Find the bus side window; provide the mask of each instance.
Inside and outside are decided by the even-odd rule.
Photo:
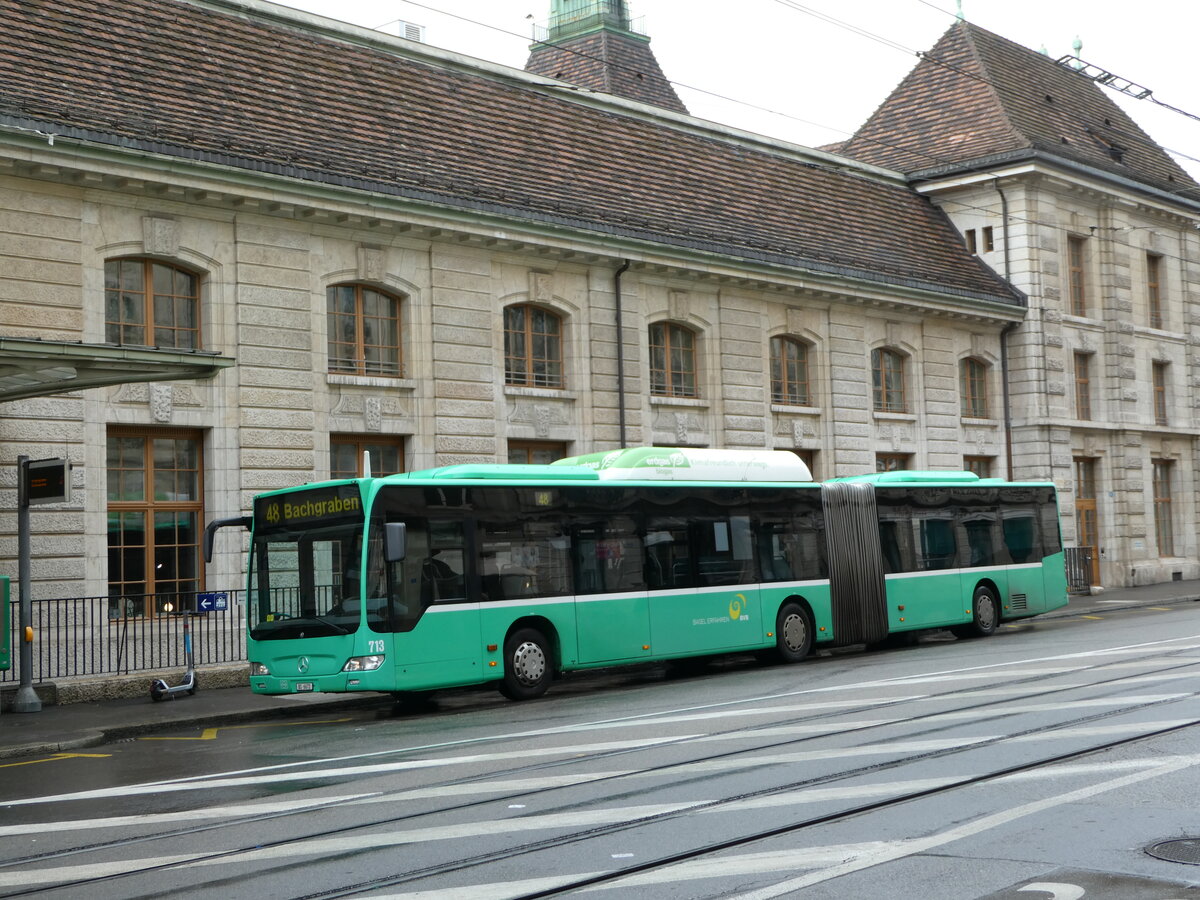
[[[549,515],[539,518],[525,518],[506,521],[480,522],[482,561],[482,591],[490,601],[563,595],[571,593],[570,541],[559,518]]]
[[[956,546],[953,520],[946,518],[941,518],[925,515],[918,519],[920,534],[920,547],[921,551],[920,570],[936,570],[954,568],[956,558]]]
[[[749,516],[731,516],[718,519],[703,519],[692,522],[693,538],[691,542],[696,551],[697,583],[702,586],[734,585],[753,581],[753,559]]]
[[[1037,561],[1034,556],[1034,549],[1037,543],[1036,534],[1036,520],[1032,510],[1022,509],[1006,509],[1004,513],[1002,526],[1004,541],[1013,563],[1020,564]]]
[[[906,488],[890,487],[876,490],[879,535],[885,574],[897,574],[918,570],[913,545],[913,510],[909,500],[909,492]]]
[[[792,574],[786,550],[786,534],[783,522],[760,522],[756,533],[759,573],[760,580],[765,583],[791,580]]]
[[[653,589],[687,587],[692,586],[691,561],[687,519],[674,517],[654,517],[647,520],[646,533],[643,539],[646,553],[646,563],[645,568],[647,585]]]

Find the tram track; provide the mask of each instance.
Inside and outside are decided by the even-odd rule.
[[[1004,768],[996,771],[968,777],[941,786],[903,793],[894,797],[863,804],[779,827],[770,828],[626,867],[617,871],[575,880],[546,890],[517,895],[511,900],[535,900],[563,895],[711,855],[741,848],[769,839],[797,833],[805,829],[831,824],[917,800],[1074,760],[1150,738],[1170,734],[1200,725],[1199,719],[1134,736],[1118,739],[1045,759]],[[510,850],[463,860],[451,866],[441,866],[404,873],[393,878],[379,878],[334,890],[317,892],[298,896],[292,900],[333,900],[412,882],[421,878],[447,874],[487,863],[511,859],[533,852],[560,847],[570,843],[616,833],[662,820],[688,815],[727,803],[740,802],[759,794],[755,793],[699,805],[685,812],[641,819],[622,824],[528,844]],[[878,766],[845,773],[830,781],[857,776],[891,766]]]
[[[645,825],[758,797],[832,784],[913,764],[924,760],[944,758],[983,746],[1090,724],[1154,705],[1167,705],[1200,696],[1200,692],[1190,692],[1149,704],[1113,708],[1039,728],[1031,728],[954,748],[908,755],[887,761],[859,767],[832,775],[800,780],[758,791],[693,805],[682,811],[574,832],[509,848],[502,852],[394,875],[330,892],[311,894],[313,898],[349,896],[500,860],[517,858],[523,855]],[[1006,704],[1046,698],[1067,692],[1093,689],[1158,675],[1166,675],[1196,666],[1196,661],[1185,661],[1138,671],[1135,676],[1123,675],[1083,684],[1069,684],[1006,698],[1000,705],[992,698],[953,710],[938,710],[879,723],[801,736],[787,740],[762,744],[749,751],[744,748],[648,767],[591,780],[593,784],[609,780],[624,781],[703,763],[720,761],[734,754],[760,753],[795,747],[816,740],[826,740],[846,735],[861,735],[878,728],[921,722]],[[108,876],[57,883],[51,887],[36,886],[3,896],[24,896],[82,886],[96,882],[128,878],[174,866],[217,861],[268,848],[277,848],[368,829],[417,821],[428,816],[463,811],[520,797],[542,796],[575,784],[550,787],[508,795],[494,795],[464,803],[444,805],[435,809],[395,816],[376,818],[344,827],[288,837],[276,841],[212,852],[169,865],[137,868]],[[1071,753],[994,771],[934,790],[914,793],[854,807],[832,814],[794,823],[780,834],[867,812],[937,792],[953,789],[1093,753],[1200,724],[1199,719],[1156,732],[1148,732],[1101,743]],[[64,848],[44,854],[28,855],[5,863],[3,868],[77,856],[91,852],[108,851],[183,837],[218,828],[244,826],[267,820],[305,814],[337,804],[331,803],[295,811],[243,817],[216,823]],[[811,713],[721,732],[707,732],[702,739],[711,740],[722,735],[752,735],[757,730],[804,723],[808,724],[847,714],[861,715],[886,709],[911,700],[905,698],[846,709],[831,710],[815,715]],[[441,785],[465,785],[530,773],[565,765],[589,764],[647,749],[643,747],[510,768],[461,779],[446,779]],[[692,858],[771,837],[776,829],[698,849],[684,858]],[[993,687],[993,683],[959,688],[933,695],[939,700],[967,697],[974,692]],[[1078,672],[1091,672],[1125,664],[1125,659],[1115,659],[1102,663],[1081,667]],[[698,741],[698,736],[684,736],[675,741],[666,741],[653,745],[658,748]],[[997,721],[1022,712],[1018,709],[994,717],[972,720],[972,724]],[[919,734],[926,734],[965,723],[953,719]],[[1017,685],[1043,679],[1045,675],[1033,675],[1007,683]],[[1158,654],[1164,658],[1195,649],[1185,646]],[[680,861],[672,857],[643,865],[662,867]],[[913,679],[899,678],[879,682],[895,687]],[[387,802],[390,796],[382,794],[371,802]],[[670,718],[671,714],[653,714],[656,719]],[[642,870],[640,866],[624,871],[623,875]],[[397,791],[393,796],[401,799],[406,791]],[[407,753],[419,752],[420,748],[410,748]],[[549,896],[553,894],[533,894],[529,896]]]

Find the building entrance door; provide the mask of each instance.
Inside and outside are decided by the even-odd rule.
[[[1100,555],[1096,481],[1096,458],[1075,458],[1075,508],[1077,535],[1077,545],[1091,549],[1091,585],[1100,585]]]

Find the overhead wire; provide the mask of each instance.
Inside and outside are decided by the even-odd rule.
[[[817,122],[775,109],[668,78],[664,79],[674,87],[804,124],[820,128],[849,137],[855,133],[843,128]],[[416,0],[403,0],[408,4],[416,7],[524,40],[529,40],[523,35],[502,27],[443,10]],[[586,52],[554,42],[534,38],[534,43],[586,59],[601,62],[608,66],[636,74],[641,74],[637,69],[602,59]],[[910,153],[927,158],[935,163],[950,164],[951,160],[923,151],[908,149]],[[862,138],[864,140],[894,149],[906,149],[878,139]],[[913,55],[921,55],[891,41],[891,45]],[[843,27],[853,27],[829,17],[828,21]],[[880,41],[887,41],[864,30],[862,33]]]
[[[780,5],[810,16],[891,48],[950,70],[984,84],[996,87],[989,79],[961,68],[928,52],[915,50],[898,42],[809,7],[794,0],[773,0]],[[853,136],[853,132],[804,119],[773,109],[668,79],[672,86],[839,133]],[[406,0],[410,5],[519,38],[525,37],[512,31],[442,10],[414,0]],[[939,163],[950,165],[956,161],[880,140],[859,137],[882,146],[922,156]],[[597,57],[582,51],[548,41],[534,39],[534,43],[540,44],[595,61]],[[1008,213],[1006,220],[1041,227],[1053,224]],[[953,200],[945,200],[965,210],[973,210],[995,215],[994,209]],[[922,4],[957,19],[958,15],[925,0],[916,0]],[[1156,251],[1159,257],[1188,263],[1187,257]],[[604,60],[605,64],[630,71],[637,70]],[[1127,243],[1125,247],[1135,250],[1145,250]],[[1185,154],[1178,154],[1194,161],[1200,161]],[[1196,190],[1192,188],[1183,188],[1176,192]],[[852,174],[842,170],[836,170],[843,174]],[[1114,228],[1110,230],[1131,230]]]
[[[779,5],[810,16],[885,46],[947,69],[985,85],[996,86],[990,79],[927,52],[913,49],[899,42],[810,7],[795,0],[772,0]],[[849,137],[855,137],[855,132],[797,116],[789,113],[667,78],[664,79],[674,87],[806,125],[816,127]],[[957,161],[927,151],[900,145],[875,137],[858,135],[858,140],[927,159],[935,164],[952,165]],[[461,21],[525,40],[525,36],[510,30],[438,8],[415,0],[404,0],[410,5]],[[596,57],[583,51],[562,44],[534,38],[534,42],[560,51],[638,74],[636,69]],[[916,1],[955,19],[958,15],[927,0]],[[1184,153],[1163,147],[1168,153],[1196,162],[1200,161]],[[1191,115],[1151,97],[1156,103],[1186,115]]]

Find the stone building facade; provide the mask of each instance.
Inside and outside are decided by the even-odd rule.
[[[1074,454],[1098,453],[1131,485],[1151,477],[1146,459],[1173,460],[1177,479],[1194,478],[1187,265],[1160,264],[1167,319],[1156,328],[1138,320],[1146,257],[1092,240],[1087,277],[1126,285],[1101,301],[1118,317],[1071,316],[1042,305],[1061,284],[1057,247],[1071,234],[1092,239],[1080,185],[1020,171],[1006,190],[1007,227],[993,181],[912,179],[887,166],[728,130],[640,100],[563,91],[561,83],[251,0],[130,0],[116,9],[67,0],[53,4],[1,1],[8,24],[0,40],[0,327],[7,336],[108,347],[166,346],[236,359],[206,380],[150,380],[0,404],[0,457],[12,509],[15,457],[68,456],[76,466],[73,501],[34,512],[34,597],[107,596],[109,617],[154,614],[139,594],[236,587],[245,567],[239,548],[225,545],[206,569],[197,556],[204,522],[245,512],[257,492],[359,471],[367,449],[376,473],[472,461],[525,461],[641,444],[790,449],[805,455],[820,479],[890,467],[960,469],[1069,481]],[[1111,229],[1133,229],[1146,253],[1186,257],[1185,217],[1140,201],[1122,207],[1096,195]],[[1068,422],[1076,352],[1096,354],[1095,401],[1106,425]],[[1007,268],[989,250],[971,253],[954,227],[1006,229]],[[1159,362],[1170,372],[1167,428],[1142,423]],[[1192,575],[1196,553],[1180,479],[1175,503],[1180,570]],[[0,570],[16,570],[10,512]],[[1012,416],[1005,416],[1005,366],[1012,388]],[[1027,317],[1026,292],[1040,301]]]
[[[1093,549],[1093,584],[1121,586],[1200,577],[1197,541],[1200,433],[1200,359],[1194,332],[1200,313],[1200,186],[1120,108],[1097,82],[1104,72],[1072,57],[1057,62],[962,21],[948,32],[840,152],[905,171],[915,189],[934,200],[957,225],[969,247],[1028,297],[1030,315],[1007,338],[1014,469],[1024,477],[1052,479],[1062,490],[1066,543]]]

